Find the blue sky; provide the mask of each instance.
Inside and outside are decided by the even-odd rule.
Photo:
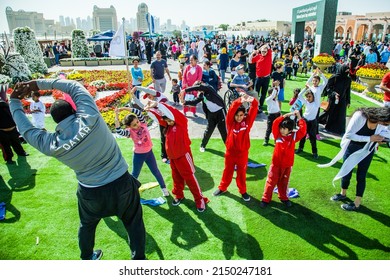
[[[234,25],[243,21],[262,19],[291,21],[292,9],[307,4],[318,1],[290,0],[250,0],[242,1],[220,0],[201,0],[193,1],[191,5],[189,1],[181,0],[151,0],[143,2],[147,4],[151,14],[160,18],[160,24],[165,23],[167,19],[171,19],[173,24],[180,25],[184,19],[188,25],[192,26],[205,24],[212,25],[223,23]],[[85,19],[88,15],[92,16],[93,6],[96,5],[101,8],[106,8],[112,5],[116,8],[118,20],[124,17],[127,19],[136,17],[137,7],[142,1],[124,0],[73,0],[59,1],[37,0],[0,0],[0,32],[8,31],[7,21],[5,15],[5,9],[8,5],[14,10],[22,9],[26,11],[34,11],[42,13],[46,19],[53,19],[58,21],[60,15],[68,16],[72,18],[80,17]],[[338,11],[348,11],[354,14],[364,14],[368,12],[390,12],[390,0],[338,0]]]

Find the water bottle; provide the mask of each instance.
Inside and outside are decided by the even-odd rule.
[[[335,97],[335,104],[337,105],[339,102],[339,97],[337,94]]]
[[[299,111],[302,107],[302,103],[298,98],[291,107],[290,110],[290,112],[295,112],[297,110]],[[291,115],[290,117],[293,121],[295,119],[295,115]]]

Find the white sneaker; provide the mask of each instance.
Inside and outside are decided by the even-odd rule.
[[[205,152],[205,148],[204,147],[200,147],[200,152],[203,152],[201,153]]]
[[[170,194],[167,188],[163,188],[161,189],[164,197],[168,197]]]

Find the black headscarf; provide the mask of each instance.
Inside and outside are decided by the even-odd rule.
[[[343,79],[347,77],[348,77],[349,72],[349,68],[348,64],[343,64],[339,66],[335,75],[334,75],[336,78]]]

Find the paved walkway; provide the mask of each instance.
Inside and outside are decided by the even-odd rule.
[[[201,104],[198,104],[197,109],[198,118],[188,117],[189,123],[189,132],[190,138],[202,138],[207,122],[204,115]],[[126,70],[126,65],[108,65],[106,66],[86,66],[66,67],[56,66],[49,68],[49,72],[54,72],[71,69],[80,70]],[[265,134],[267,116],[263,113],[258,115],[251,130],[251,138],[263,139]],[[168,59],[168,66],[172,78],[177,78],[177,74],[179,69],[179,62]],[[169,93],[171,88],[171,84],[169,80],[167,80],[167,85],[165,93],[164,93],[173,104],[173,96]],[[323,138],[339,138],[339,137],[323,132],[320,125],[320,132]],[[151,138],[159,138],[160,133],[158,129],[151,129]],[[143,61],[140,65],[140,67],[145,70],[150,70],[150,65]],[[224,94],[227,90],[227,85],[225,83],[219,93],[223,99]],[[358,95],[371,101],[381,106],[381,103],[371,99],[362,94],[358,94]],[[212,138],[220,138],[220,135],[217,129],[213,132]],[[181,110],[182,106],[176,107]],[[130,69],[133,66],[129,65]]]

